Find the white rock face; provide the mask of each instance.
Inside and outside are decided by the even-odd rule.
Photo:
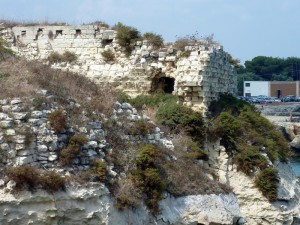
[[[246,220],[246,225],[254,225],[258,224],[267,225],[279,225],[286,224],[284,225],[300,224],[296,222],[300,215],[300,187],[298,179],[288,164],[276,163],[274,166],[278,169],[280,178],[280,183],[278,197],[279,200],[271,204],[254,185],[254,178],[245,175],[244,173],[236,171],[236,168],[230,163],[228,155],[224,152],[225,148],[220,148],[220,154],[218,158],[220,182],[229,184],[233,188],[233,192],[236,194],[240,208],[242,214]]]
[[[4,189],[0,189],[0,225],[84,225],[126,225],[130,224],[139,225],[158,224],[156,225],[178,224],[186,225],[201,224],[209,224],[213,222],[216,224],[234,224],[233,221],[238,219],[240,215],[236,197],[232,194],[226,195],[218,195],[190,196],[178,198],[168,198],[161,201],[160,205],[162,213],[155,218],[143,207],[134,210],[118,211],[114,206],[113,200],[110,196],[108,190],[103,186],[99,185],[95,185],[87,188],[69,188],[66,192],[62,192],[51,194],[39,190],[32,194],[28,192],[23,192],[16,196],[6,193]]]
[[[208,224],[213,223],[220,224],[235,224],[239,218],[240,212],[236,197],[232,194],[226,195],[224,194],[216,195],[205,195],[189,196],[178,198],[169,198],[161,201],[160,205],[162,209],[161,214],[157,217],[160,219],[171,224],[177,224],[179,221],[183,224],[189,224],[193,223],[198,224]]]

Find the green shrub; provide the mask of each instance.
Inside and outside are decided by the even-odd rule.
[[[116,203],[115,205],[117,209],[122,210],[130,208],[134,208],[140,205],[140,203],[137,198],[132,198],[132,197],[124,193],[120,193],[117,197],[116,195]]]
[[[48,119],[49,122],[52,129],[57,133],[61,132],[66,128],[67,122],[67,118],[64,113],[60,110],[58,110],[49,114]]]
[[[164,183],[162,179],[158,170],[159,169],[153,168],[147,168],[144,170],[138,169],[132,173],[132,177],[133,181],[138,188],[146,195],[145,204],[149,207],[151,212],[154,214],[158,213],[159,209],[158,203],[162,198],[162,193],[164,189]]]
[[[255,181],[256,185],[258,188],[268,200],[272,202],[277,200],[277,195],[278,191],[277,189],[279,181],[278,172],[275,168],[270,167],[261,171],[258,175]]]
[[[8,74],[1,74],[0,72],[0,79],[8,78],[10,75]]]
[[[140,34],[138,30],[135,28],[128,26],[125,25],[119,22],[119,23],[114,26],[113,29],[115,29],[117,32],[116,38],[118,42],[119,45],[125,49],[125,52],[128,57],[130,55],[132,50],[133,50],[134,43],[139,37],[140,39]]]
[[[67,166],[71,165],[74,159],[79,155],[80,151],[80,147],[75,145],[68,145],[67,147],[61,150],[60,155],[60,162],[63,166]]]
[[[66,51],[62,54],[57,53],[59,52],[53,52],[49,55],[47,59],[50,64],[66,62],[71,63],[77,60],[77,57],[75,53],[68,51]]]
[[[131,178],[135,186],[139,188],[140,191],[145,194],[145,203],[150,209],[153,214],[157,213],[159,209],[158,203],[162,198],[162,193],[165,189],[165,184],[161,175],[157,167],[157,162],[156,162],[158,155],[158,149],[154,146],[149,144],[142,147],[141,148],[136,159],[136,170],[132,171]]]
[[[259,151],[252,147],[248,146],[245,147],[246,149],[235,156],[235,161],[237,164],[237,169],[242,171],[243,172],[248,175],[252,174],[258,169],[262,170],[268,167],[268,163],[266,159]]]
[[[39,188],[39,187],[51,193],[61,190],[65,190],[65,178],[62,177],[57,173],[53,171],[43,173],[36,168],[32,167],[28,165],[24,165],[16,167],[12,167],[7,170],[7,175],[9,179],[15,181],[16,185],[14,191],[17,192],[26,189],[32,192]]]
[[[48,57],[47,60],[48,60],[50,64],[59,63],[63,62],[62,55],[56,52],[52,52]]]
[[[208,154],[201,149],[198,143],[193,141],[189,141],[187,144],[187,156],[193,159],[200,160],[200,159],[203,160],[208,160]]]
[[[190,40],[187,38],[179,38],[175,41],[174,45],[174,48],[178,50],[183,52],[185,51],[185,47],[190,45]]]
[[[16,183],[15,190],[16,192],[20,191],[24,189],[27,189],[31,191],[34,191],[37,187],[39,183],[39,172],[36,168],[26,165],[21,165],[23,166],[16,167],[12,167],[7,170],[7,175],[9,179],[14,181]]]
[[[155,125],[144,120],[139,120],[132,125],[134,126],[129,127],[127,130],[128,134],[133,135],[145,135],[153,133],[155,128]]]
[[[162,36],[151,32],[146,32],[148,33],[144,33],[143,38],[147,40],[155,49],[157,49],[163,46],[163,40]]]
[[[156,147],[154,145],[148,144],[140,148],[138,155],[136,159],[136,163],[137,167],[142,169],[144,170],[147,168],[155,167],[155,159],[158,155],[158,151]]]
[[[0,56],[3,60],[4,59],[6,58],[14,55],[14,53],[9,47],[6,41],[1,37],[0,38]]]
[[[48,103],[48,99],[45,97],[39,96],[35,98],[34,98],[32,102],[32,104],[36,111],[37,110],[41,110],[45,109]]]
[[[215,119],[214,124],[214,126],[213,131],[211,135],[221,137],[221,144],[225,147],[228,152],[232,152],[236,150],[237,150],[236,145],[237,138],[240,134],[240,121],[228,112],[223,112]]]
[[[69,145],[72,145],[81,146],[87,143],[87,139],[85,135],[81,134],[77,134],[73,136],[72,136],[69,141]]]
[[[203,118],[202,113],[198,112],[192,112],[192,113],[186,116],[184,121],[182,122],[183,124],[185,133],[190,136],[193,140],[201,144],[204,140],[206,135],[207,130],[205,122]]]
[[[135,98],[126,100],[137,109],[141,109],[144,107],[142,106],[154,107],[158,107],[161,103],[168,102],[174,102],[174,104],[177,100],[177,97],[173,95],[160,93],[161,94],[149,95],[140,95]]]
[[[64,191],[65,189],[65,179],[56,172],[54,171],[50,171],[40,176],[39,181],[40,184],[42,188],[48,192],[52,193],[62,190],[60,191]]]
[[[185,107],[180,105],[175,102],[170,101],[160,105],[157,110],[156,116],[160,124],[167,126],[172,130],[176,132],[181,131],[179,130],[183,128],[185,122],[189,116],[193,113],[192,109]]]
[[[109,26],[106,22],[98,20],[88,23],[83,24],[86,25],[94,25],[102,27],[109,28]]]
[[[251,110],[255,110],[255,107],[246,102],[247,101],[240,100],[236,98],[231,94],[225,94],[220,94],[220,96],[218,100],[212,102],[209,107],[209,112],[213,115],[211,116],[216,116],[220,114],[221,112],[226,111],[232,112],[232,114],[237,115],[239,114],[241,109],[245,106],[247,106],[251,108]]]
[[[67,62],[69,63],[73,62],[77,60],[77,55],[74,53],[69,51],[65,51],[62,56],[63,56],[63,62]]]
[[[112,50],[110,49],[106,50],[105,49],[102,53],[101,51],[101,54],[105,62],[111,62],[115,60],[115,56]]]
[[[190,56],[192,51],[190,50],[185,50],[181,52],[179,56],[181,58],[186,58]]]
[[[97,176],[98,179],[102,182],[106,181],[107,177],[107,166],[105,162],[100,160],[101,159],[95,159],[92,164],[92,166],[91,170],[94,175]]]
[[[30,128],[28,127],[26,127],[25,132],[24,136],[25,134],[24,143],[25,147],[30,147],[31,143],[32,144],[34,137],[33,133],[32,133]]]
[[[63,166],[67,166],[71,165],[73,161],[80,153],[81,146],[84,145],[87,141],[86,137],[82,135],[75,135],[70,138],[70,139],[67,147],[61,150],[60,155],[60,161]]]

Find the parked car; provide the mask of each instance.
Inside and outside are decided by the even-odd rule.
[[[279,98],[272,97],[271,100],[273,102],[281,102],[281,99]]]
[[[283,102],[294,102],[299,100],[293,95],[288,95],[284,97],[280,100]]]

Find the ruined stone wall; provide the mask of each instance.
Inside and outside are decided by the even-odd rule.
[[[137,41],[130,56],[126,57],[116,39],[116,31],[92,25],[85,25],[83,26],[48,26],[14,27],[10,29],[2,29],[1,34],[7,41],[11,43],[13,50],[29,59],[46,59],[50,53],[55,52],[61,53],[68,51],[75,53],[78,57],[76,63],[64,63],[53,65],[53,67],[66,69],[83,74],[100,84],[111,84],[117,88],[122,90],[131,96],[135,96],[141,94],[148,94],[152,92],[163,91],[178,95],[181,103],[194,109],[205,113],[210,102],[218,97],[220,93],[236,93],[236,72],[228,60],[228,54],[223,50],[222,46],[215,44],[196,44],[192,46],[186,46],[184,50],[190,52],[190,56],[182,56],[182,52],[175,49],[173,44],[168,44],[157,50],[146,41]],[[115,54],[115,61],[106,62],[101,53],[109,49]]]

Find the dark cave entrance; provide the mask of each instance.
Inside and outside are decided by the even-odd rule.
[[[154,78],[152,82],[151,92],[154,93],[165,93],[172,94],[172,93],[174,90],[175,79],[174,78],[166,77],[162,77],[158,78]]]

